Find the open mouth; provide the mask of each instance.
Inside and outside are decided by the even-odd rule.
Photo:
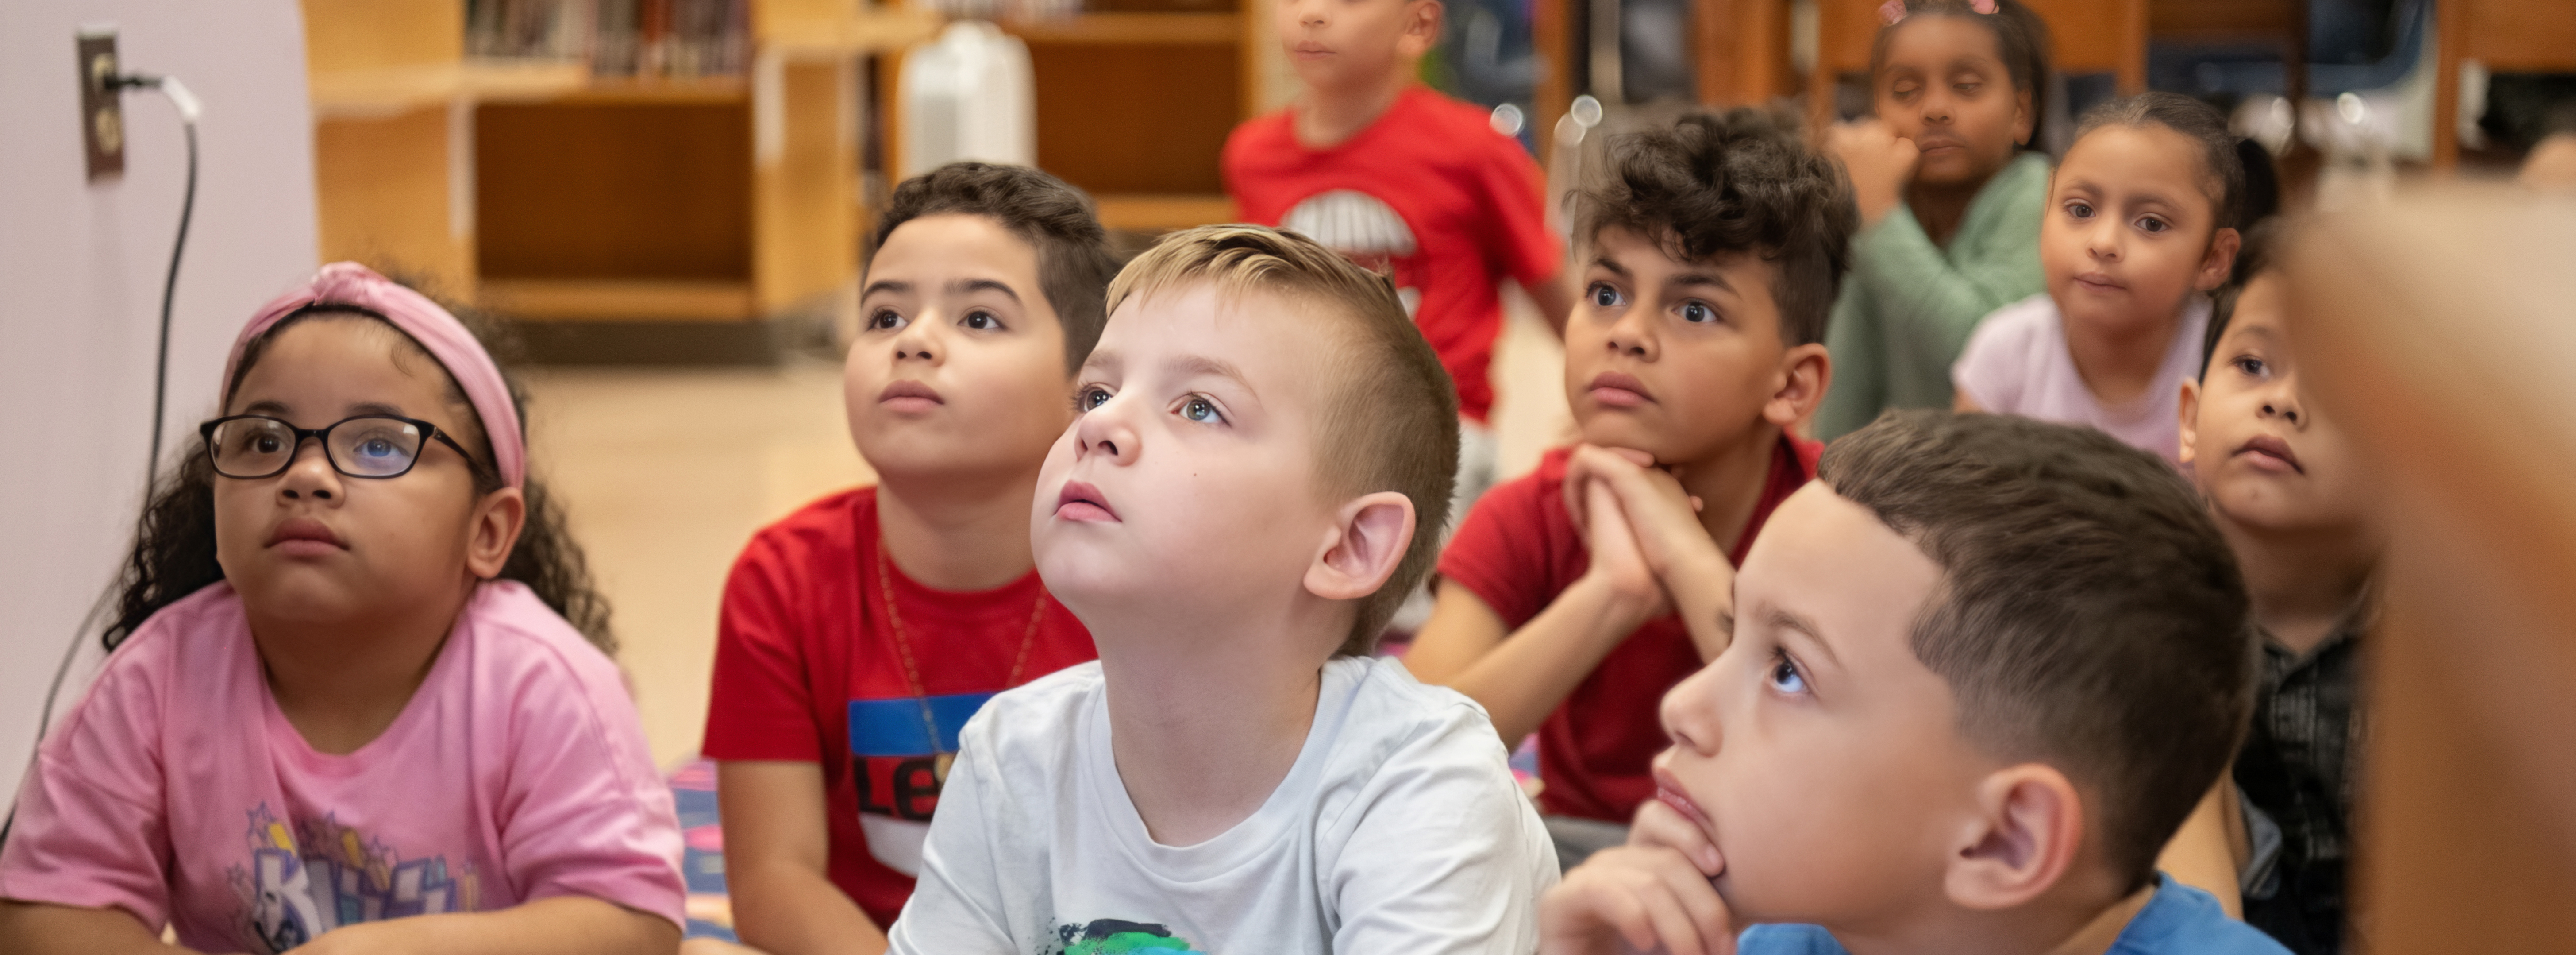
[[[1055,515],[1059,518],[1073,521],[1118,522],[1120,519],[1098,488],[1082,481],[1068,481],[1060,491]]]
[[[347,545],[335,532],[319,521],[309,518],[292,518],[279,524],[267,542],[266,547],[294,556],[314,556],[347,550]]]
[[[1618,372],[1604,372],[1595,376],[1587,386],[1587,394],[1597,403],[1606,407],[1631,408],[1651,403],[1654,399],[1641,380],[1633,376]]]
[[[909,380],[898,380],[887,385],[879,394],[878,401],[899,411],[923,411],[944,404],[944,400],[936,390],[921,382]]]

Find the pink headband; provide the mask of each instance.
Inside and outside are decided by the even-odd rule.
[[[228,407],[233,380],[248,345],[286,317],[313,306],[347,306],[381,316],[417,342],[445,368],[469,399],[488,437],[497,470],[506,485],[517,489],[525,484],[525,449],[517,411],[497,366],[472,333],[450,313],[426,297],[353,261],[326,264],[309,282],[267,303],[240,332],[226,361],[221,400]]]

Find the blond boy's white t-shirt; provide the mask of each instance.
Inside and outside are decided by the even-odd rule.
[[[1101,665],[1085,663],[996,696],[968,724],[928,839],[917,888],[890,933],[894,953],[1043,955],[1136,950],[1207,953],[1527,953],[1536,947],[1536,898],[1559,878],[1554,851],[1538,818],[1508,770],[1506,753],[1482,709],[1454,691],[1422,685],[1389,659],[1337,658],[1324,665],[1314,724],[1291,770],[1258,811],[1218,837],[1187,847],[1162,846],[1149,836],[1114,767]]]

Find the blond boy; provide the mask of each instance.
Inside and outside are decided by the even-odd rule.
[[[1210,952],[1525,952],[1535,944],[1535,896],[1556,880],[1553,854],[1482,711],[1458,693],[1417,684],[1400,666],[1367,655],[1397,600],[1422,578],[1447,507],[1458,439],[1448,381],[1386,282],[1306,239],[1235,225],[1179,232],[1131,264],[1110,287],[1111,320],[1076,381],[1077,420],[1056,443],[1043,469],[1031,524],[1037,564],[1048,585],[1092,630],[1102,658],[999,696],[970,723],[929,838],[920,885],[891,935],[895,952],[1084,952],[1174,948]]]

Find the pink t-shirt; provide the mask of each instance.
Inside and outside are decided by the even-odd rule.
[[[2154,383],[2138,398],[2118,405],[2102,403],[2084,382],[2071,357],[2060,312],[2049,295],[2042,293],[1996,310],[1981,321],[1952,370],[1953,385],[1983,410],[2073,425],[2094,427],[2134,447],[2154,453],[2179,467],[2179,384],[2199,371],[2202,339],[2212,310],[2207,297],[2191,295],[2159,364]]]
[[[312,750],[272,700],[239,598],[226,583],[210,586],[152,615],[112,656],[85,698],[46,738],[20,792],[14,827],[0,856],[0,898],[71,906],[123,908],[155,929],[170,922],[180,943],[203,951],[280,952],[340,925],[426,913],[491,911],[553,896],[588,896],[682,923],[684,890],[676,862],[682,848],[670,794],[651,764],[638,717],[614,665],[520,583],[501,581],[479,587],[412,700],[380,737],[347,755]]]

